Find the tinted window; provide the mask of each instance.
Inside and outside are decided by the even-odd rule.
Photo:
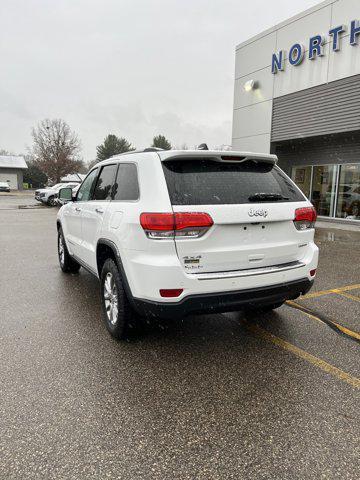
[[[137,173],[137,169],[135,164],[130,164],[122,163],[124,164],[119,164],[119,168],[116,183],[114,187],[114,200],[130,201],[139,199],[139,189]]]
[[[93,199],[96,200],[110,200],[112,192],[112,188],[115,180],[115,176],[117,165],[107,165],[102,168],[97,181],[94,192]]]
[[[271,194],[280,195],[288,200],[280,201],[301,201],[305,199],[292,183],[289,178],[276,167],[265,162],[247,161],[239,163],[225,163],[205,159],[203,160],[175,160],[163,162],[163,167],[172,204],[176,205],[237,204],[250,203],[249,197],[255,194]]]
[[[78,191],[77,197],[77,201],[88,201],[91,197],[98,171],[98,169],[94,169],[94,170],[90,172],[81,185]]]

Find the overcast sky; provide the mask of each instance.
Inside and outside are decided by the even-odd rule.
[[[24,152],[31,143],[31,127],[44,118],[64,118],[78,134],[82,143],[84,160],[88,161],[96,157],[96,147],[109,132],[125,137],[139,148],[150,145],[154,134],[164,134],[175,145],[194,145],[205,141],[212,146],[231,143],[234,61],[235,46],[242,41],[319,2],[315,0],[205,0],[0,0],[0,48],[1,62],[0,85],[0,147],[16,153]]]

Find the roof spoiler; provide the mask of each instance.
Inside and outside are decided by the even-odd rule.
[[[221,155],[221,160],[227,162],[235,162],[239,163],[247,161],[253,161],[275,165],[277,162],[277,157],[273,155],[269,156],[253,155]]]
[[[248,152],[220,151],[208,151],[204,150],[186,151],[170,151],[158,152],[162,161],[175,160],[195,160],[197,159],[202,160],[205,158],[212,159],[213,161],[238,163],[251,160],[263,163],[267,163],[272,165],[276,164],[278,159],[276,155],[268,154],[261,154]]]

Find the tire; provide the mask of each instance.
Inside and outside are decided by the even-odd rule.
[[[115,262],[112,258],[108,258],[105,262],[102,269],[100,281],[101,289],[100,287],[103,318],[107,329],[112,336],[117,339],[126,339],[132,329],[138,325],[136,312],[133,309],[127,297],[119,270]]]
[[[63,229],[59,228],[58,233],[58,254],[59,262],[61,270],[65,273],[77,273],[80,268],[80,264],[73,259],[70,255],[67,249],[62,230]]]
[[[48,206],[54,206],[55,204],[55,202],[54,204],[55,200],[54,196],[50,196],[47,201],[48,202],[46,202]]]

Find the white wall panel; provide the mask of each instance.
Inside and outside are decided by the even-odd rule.
[[[329,5],[299,19],[284,26],[278,30],[277,41],[277,51],[284,49],[288,52],[294,43],[303,43],[307,51],[308,50],[310,38],[317,34],[321,34],[327,36],[331,23],[331,5]]]
[[[233,118],[233,138],[249,136],[268,133],[270,134],[271,130],[272,100],[260,103],[248,107],[244,107],[234,111]]]
[[[335,27],[344,24],[348,26],[348,30],[347,33],[349,33],[350,22],[353,20],[360,20],[360,0],[339,0],[333,4],[332,27]]]
[[[236,80],[235,82],[234,99],[234,108],[242,107],[272,99],[273,94],[273,90],[274,76],[272,75],[269,67],[268,67],[255,73]],[[252,91],[248,92],[244,91],[244,83],[249,80],[252,79],[258,82],[258,88]]]
[[[306,58],[300,66],[292,66],[286,61],[285,71],[275,74],[274,97],[277,97],[322,84],[327,82],[329,55],[330,47],[328,43],[324,48],[326,54],[322,57],[318,57],[311,61]]]
[[[242,138],[233,140],[232,146],[233,150],[242,151],[264,153],[270,153],[270,134],[263,134],[265,135],[260,135]]]
[[[235,78],[241,77],[261,69],[271,64],[272,55],[276,48],[276,32],[267,35],[239,49],[236,53]]]
[[[18,188],[18,179],[17,174],[9,173],[2,173],[0,170],[0,182],[9,182],[11,190],[17,190]]]
[[[341,51],[337,52],[331,51],[329,61],[328,83],[329,82],[354,75],[360,74],[360,45],[356,46],[352,46],[348,43],[349,41],[349,37],[346,38],[346,43],[343,43]]]

